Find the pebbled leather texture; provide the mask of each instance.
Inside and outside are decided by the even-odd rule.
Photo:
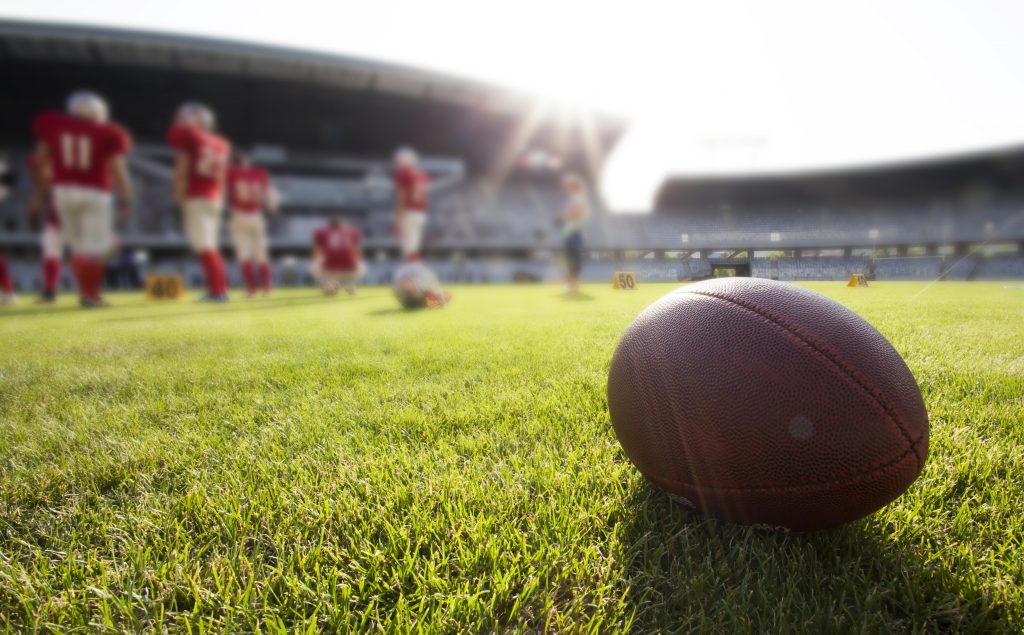
[[[902,494],[919,475],[928,453],[928,417],[920,391],[902,357],[880,333],[852,311],[825,297],[792,285],[763,279],[729,278],[704,281],[678,289],[647,308],[628,328],[612,359],[608,384],[609,411],[616,434],[628,457],[652,483],[710,515],[742,524],[763,524],[804,531],[829,528],[873,513]]]

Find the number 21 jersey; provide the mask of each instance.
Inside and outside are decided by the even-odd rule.
[[[223,137],[190,125],[175,124],[167,132],[167,141],[175,149],[186,154],[189,161],[187,197],[220,202],[223,196],[223,185],[230,153],[230,143]]]

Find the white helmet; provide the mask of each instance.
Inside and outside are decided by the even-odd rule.
[[[395,153],[394,158],[395,165],[401,167],[415,167],[418,163],[418,156],[414,149],[408,146],[399,148]]]
[[[179,108],[176,115],[176,122],[180,124],[189,125],[193,125],[208,131],[212,131],[215,127],[216,120],[213,111],[208,107],[202,103],[189,101],[182,104]]]
[[[101,123],[108,121],[108,108],[104,99],[94,92],[85,90],[80,90],[71,94],[67,101],[67,112],[71,115],[75,117]]]
[[[395,272],[392,283],[393,291],[400,304],[407,309],[417,309],[427,307],[432,298],[442,306],[445,302],[445,297],[439,280],[435,274],[420,261],[403,263]]]

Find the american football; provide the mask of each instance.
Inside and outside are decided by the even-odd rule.
[[[1005,633],[1024,625],[1024,278],[1024,2],[709,0],[638,2],[416,0],[177,0],[170,2],[2,0],[0,9],[0,633]]]
[[[896,350],[872,326],[840,304],[809,291],[776,281],[735,278],[701,282],[672,292],[645,310],[628,329],[613,357],[608,383],[608,403],[612,423],[627,455],[647,478],[688,505],[715,516],[745,524],[763,524],[805,530],[829,528],[874,512],[904,492],[923,468],[928,448],[928,421],[925,406],[912,374]]]

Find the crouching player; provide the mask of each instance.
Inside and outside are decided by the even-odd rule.
[[[218,246],[218,240],[224,187],[231,144],[224,138],[214,133],[215,119],[213,112],[205,106],[194,102],[188,102],[181,106],[167,135],[167,141],[176,152],[174,191],[175,202],[183,215],[184,227],[191,247],[200,260],[206,280],[207,292],[201,301],[214,302],[227,302],[227,274]]]
[[[314,276],[320,284],[325,295],[335,295],[341,287],[350,295],[355,294],[355,286],[365,272],[361,246],[362,236],[358,228],[345,222],[341,217],[332,217],[328,226],[316,230],[313,235],[313,262]]]
[[[124,158],[131,147],[131,139],[128,133],[118,125],[108,122],[108,106],[98,95],[84,90],[71,95],[68,102],[68,115],[52,111],[41,113],[34,121],[34,131],[38,141],[35,160],[37,166],[50,166],[53,203],[60,217],[61,230],[72,251],[71,267],[78,286],[81,305],[89,309],[108,305],[100,296],[105,271],[105,258],[111,246],[114,203],[110,191],[112,183],[120,199],[120,220],[127,223],[131,210],[131,186]]]
[[[443,289],[437,276],[421,262],[406,262],[395,271],[392,283],[393,291],[400,304],[405,308],[411,310],[426,308],[440,308],[446,306],[451,300],[451,293]]]
[[[272,281],[271,268],[269,262],[264,209],[272,213],[277,212],[277,197],[274,193],[267,171],[252,164],[248,156],[239,152],[235,152],[235,163],[227,172],[227,184],[231,221],[230,227],[235,251],[243,277],[247,297],[255,296],[257,288],[257,277],[263,295],[269,295]]]
[[[36,304],[51,304],[55,301],[61,271],[62,251],[61,222],[52,202],[52,172],[48,164],[39,164],[35,155],[30,155],[27,160],[33,183],[33,190],[28,210],[30,219],[34,226],[42,216],[43,223],[40,240],[42,259],[42,292]]]

